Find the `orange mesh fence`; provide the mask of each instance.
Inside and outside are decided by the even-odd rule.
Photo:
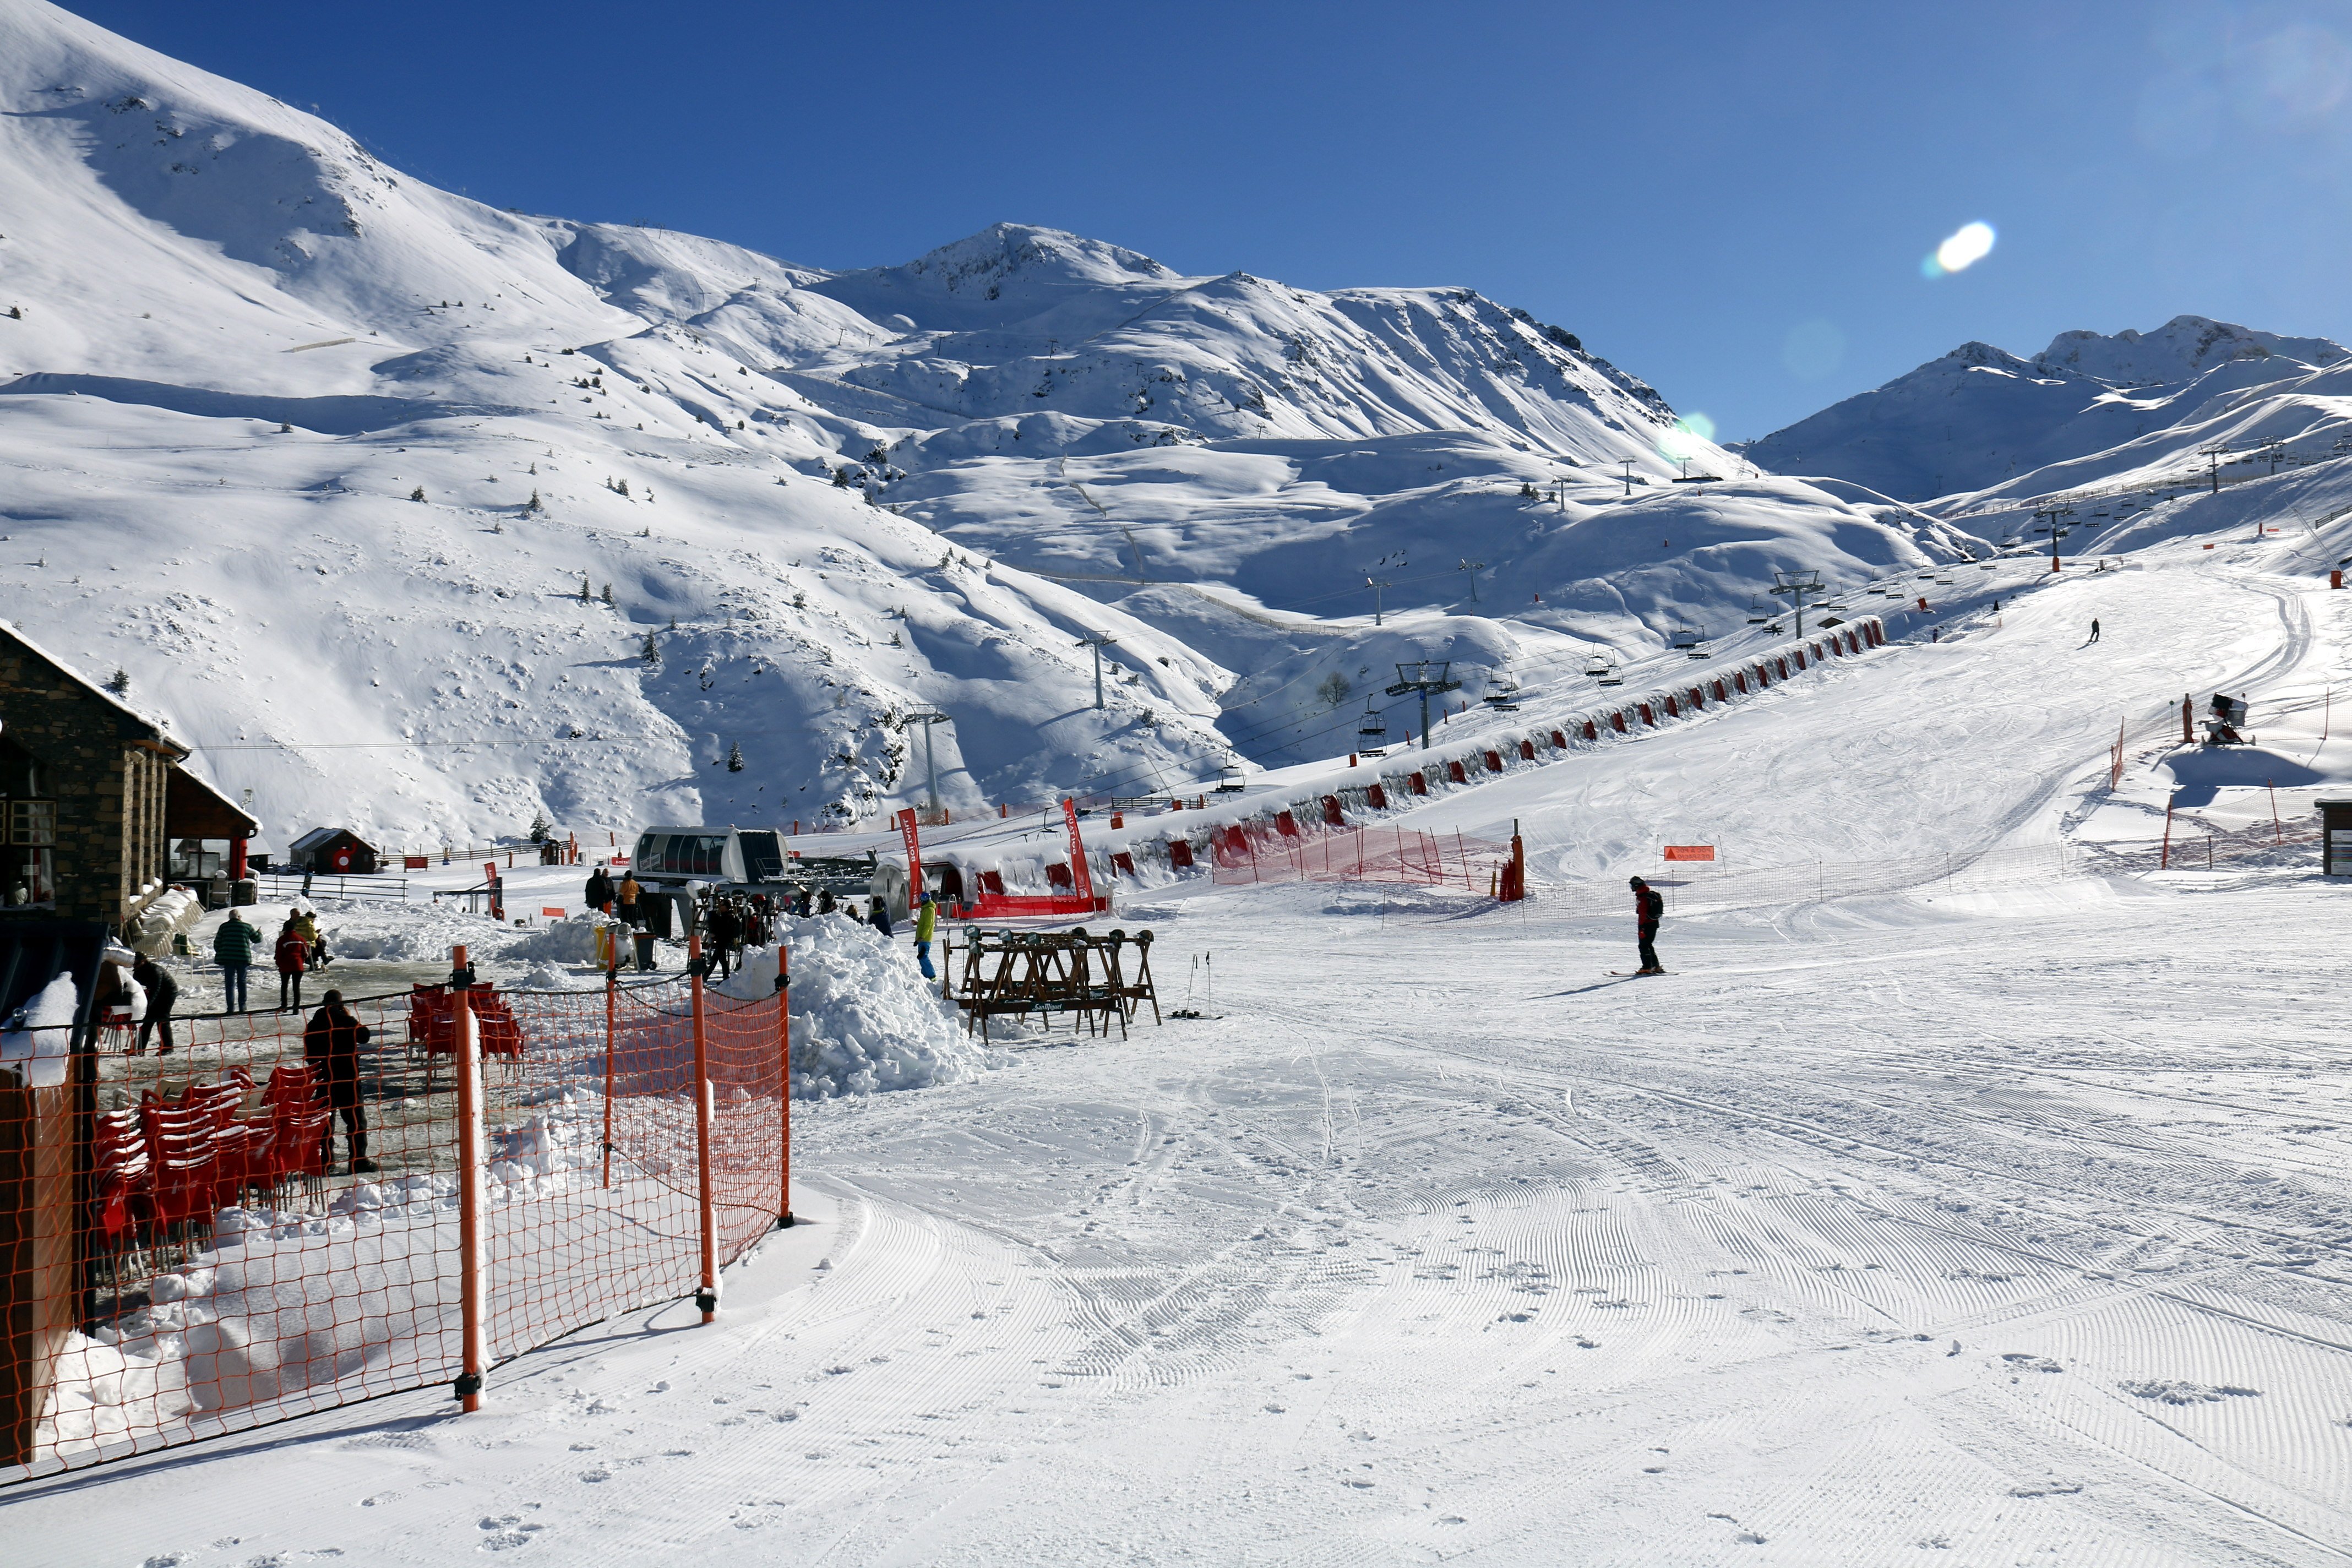
[[[693,1294],[787,1213],[788,1091],[781,996],[740,1002],[674,978],[578,994],[433,987],[323,1007],[182,1017],[142,1033],[104,1005],[47,1075],[0,1067],[0,1278],[8,1290],[0,1357],[0,1482],[204,1438],[375,1395],[439,1384],[464,1385],[467,1225],[478,1240],[481,1368],[635,1306]],[[469,1001],[480,1057],[471,1100],[479,1128],[477,1182],[460,1167],[462,1007]],[[697,1085],[708,1079],[709,1115],[698,1114]]]
[[[1375,825],[1307,836],[1255,822],[1212,829],[1213,881],[1224,884],[1310,880],[1340,880],[1459,887],[1471,891],[1489,891],[1497,868],[1510,858],[1507,847],[1454,833],[1433,834],[1391,825]]]

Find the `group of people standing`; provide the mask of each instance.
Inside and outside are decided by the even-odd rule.
[[[279,1012],[301,1009],[301,984],[306,973],[325,969],[331,958],[313,912],[298,905],[289,910],[270,951],[280,982]],[[225,1012],[249,1011],[249,972],[264,943],[263,932],[233,909],[214,935],[213,956],[222,971]],[[164,1050],[171,1049],[167,1019],[163,1021]],[[153,989],[142,979],[140,983],[150,990],[152,1016]]]

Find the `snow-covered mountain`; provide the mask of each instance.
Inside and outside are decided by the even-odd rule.
[[[922,791],[908,716],[936,708],[941,795],[959,811],[1072,789],[1171,787],[1213,773],[1231,751],[1265,761],[1339,749],[1326,681],[1263,677],[1306,663],[1347,674],[1426,654],[1465,659],[1473,695],[1488,674],[1580,671],[1586,643],[1654,648],[1675,626],[1734,623],[1776,566],[1814,566],[1843,581],[1962,552],[1965,538],[1911,512],[1749,470],[1678,422],[1656,391],[1585,351],[1576,336],[1457,287],[1308,292],[1245,274],[1188,279],[1134,251],[1049,229],[1002,224],[899,267],[833,273],[688,235],[499,212],[389,170],[327,121],[142,47],[38,0],[0,4],[0,613],[92,672],[120,668],[227,788],[250,786],[278,835],[334,820],[408,843],[516,830],[541,808],[565,826],[629,827],[647,817],[806,823],[862,819]],[[1113,635],[1101,710],[1082,636]]]
[[[2184,314],[2150,333],[2064,331],[2031,361],[1973,341],[1874,390],[1843,401],[1745,447],[1745,458],[1773,472],[1837,477],[1910,502],[1950,497],[1955,507],[2044,495],[2099,483],[2134,483],[2203,467],[2199,447],[2225,443],[2242,452],[2271,439],[2293,442],[2308,456],[2326,450],[2352,406],[2341,401],[2352,384],[2352,353],[2324,338],[2290,338]]]

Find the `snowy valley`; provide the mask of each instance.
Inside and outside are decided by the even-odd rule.
[[[784,919],[711,996],[760,1008],[760,1095],[712,1077],[681,944],[633,992],[573,865],[511,868],[501,916],[474,912],[478,864],[434,862],[369,901],[320,889],[333,979],[376,1019],[378,1169],[353,1163],[198,1214],[79,1325],[42,1474],[0,1477],[0,1558],[191,1568],[528,1560],[710,1564],[1567,1563],[2313,1565],[2352,1557],[2352,1075],[2333,992],[2345,889],[2322,872],[2321,801],[2352,801],[2352,743],[2331,721],[2352,640],[2352,354],[2336,344],[2183,315],[2151,331],[2069,331],[2031,358],[1977,342],[1756,441],[1731,446],[1571,331],[1456,285],[1304,289],[1241,271],[1191,277],[1108,241],[1006,221],[898,265],[845,271],[670,231],[496,210],[412,180],[324,121],[31,0],[0,5],[0,616],[195,747],[192,766],[265,817],[263,848],[329,822],[422,854],[553,823],[592,851],[652,823],[798,826],[806,855],[891,858],[933,742],[948,823],[922,829],[930,863],[1038,894],[1084,867],[1158,980],[1150,1009],[968,1018],[975,925],[942,920],[939,954],[834,913]],[[460,949],[540,1036],[488,1068],[492,1325],[478,1412],[454,1409],[458,1100],[415,1023]],[[213,911],[177,959],[185,1052],[105,1061],[100,1092],[294,1063],[301,1010],[223,1014]],[[729,1215],[745,1242],[699,1302],[652,1260],[694,1255],[693,1140],[725,1115],[791,1160]],[[1378,834],[1454,845],[1453,878],[1363,873]],[[1632,878],[1660,892],[1664,973],[1637,973]],[[2231,745],[2189,738],[2215,697],[2248,704]],[[624,1005],[668,1054],[615,1068]],[[1391,692],[1421,660],[1446,661],[1458,689]],[[1094,800],[1080,859],[1048,801]]]

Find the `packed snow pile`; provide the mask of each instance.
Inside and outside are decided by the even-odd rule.
[[[530,931],[508,945],[499,955],[507,961],[545,965],[597,963],[599,930],[611,930],[626,952],[627,933],[622,922],[613,917],[592,911],[578,917],[560,920]]]
[[[794,1097],[825,1099],[969,1081],[1010,1059],[982,1047],[966,1032],[956,1009],[922,978],[906,950],[895,947],[870,927],[842,915],[782,920],[782,932],[791,956],[789,997]],[[777,963],[773,948],[748,949],[742,968],[714,987],[727,996],[751,1001],[772,994]]]
[[[62,973],[54,978],[0,1030],[0,1065],[13,1065],[26,1088],[56,1087],[64,1084],[72,1028],[79,1004],[78,991],[70,975]]]

